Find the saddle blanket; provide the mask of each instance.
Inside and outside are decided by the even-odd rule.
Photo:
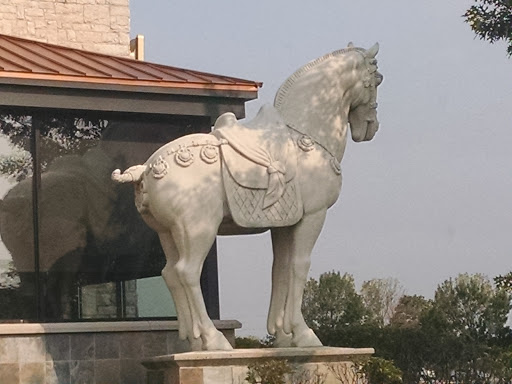
[[[303,207],[299,189],[295,178],[297,166],[296,147],[289,134],[288,129],[278,113],[272,106],[267,105],[262,108],[254,119],[244,124],[239,123],[232,113],[225,113],[217,119],[212,134],[221,139],[227,140],[228,144],[221,145],[222,159],[222,171],[228,203],[234,220],[237,225],[250,228],[259,227],[290,226],[294,224],[300,220],[303,214]]]

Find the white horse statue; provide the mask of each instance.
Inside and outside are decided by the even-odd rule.
[[[271,231],[273,249],[272,290],[267,326],[269,334],[275,335],[275,347],[313,347],[323,345],[305,322],[301,310],[303,292],[310,266],[310,255],[324,222],[326,212],[338,199],[342,184],[340,164],[345,150],[349,126],[353,140],[357,142],[371,140],[378,129],[376,110],[377,87],[383,79],[377,68],[378,44],[367,50],[350,45],[346,48],[323,56],[297,70],[278,90],[273,106],[264,106],[254,119],[246,123],[238,122],[232,113],[225,113],[217,119],[212,133],[187,135],[171,142],[157,150],[144,165],[136,165],[123,172],[115,169],[111,178],[119,183],[130,182],[135,184],[135,203],[146,223],[158,233],[167,261],[162,273],[175,302],[179,323],[179,332],[182,339],[188,338],[193,350],[228,350],[233,348],[208,317],[200,287],[200,276],[204,260],[217,235],[250,234]]]

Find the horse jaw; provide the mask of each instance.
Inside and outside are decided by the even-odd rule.
[[[376,110],[368,110],[372,107],[367,104],[357,107],[349,112],[348,119],[350,124],[351,136],[353,141],[357,142],[367,141],[372,140],[379,128],[379,123],[377,119]]]

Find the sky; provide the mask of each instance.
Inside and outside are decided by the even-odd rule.
[[[379,71],[385,76],[378,95],[380,128],[375,138],[367,143],[349,142],[342,162],[343,186],[339,200],[330,210],[322,233],[312,254],[311,278],[332,270],[353,274],[358,287],[369,278],[397,278],[407,293],[432,297],[438,284],[461,273],[482,273],[490,277],[512,270],[512,82],[512,59],[507,58],[504,43],[492,45],[476,38],[461,16],[473,2],[469,0],[394,0],[382,2],[371,0],[345,1],[261,0],[257,1],[223,0],[210,1],[130,0],[132,37],[139,33],[145,36],[145,60],[153,62],[264,82],[257,99],[246,104],[247,117],[252,118],[263,104],[271,103],[280,84],[299,67],[320,56],[345,47],[352,40],[356,46],[367,48],[379,41]],[[218,242],[221,319],[238,319],[243,325],[240,335],[264,336],[270,293],[271,250],[270,235],[219,238]]]

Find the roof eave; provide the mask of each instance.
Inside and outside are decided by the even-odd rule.
[[[140,93],[150,93],[176,95],[217,97],[223,97],[250,100],[258,98],[258,90],[263,84],[258,82],[243,84],[221,84],[213,83],[209,84],[186,82],[156,82],[144,80],[111,79],[97,78],[88,78],[85,82],[83,77],[78,78],[71,76],[59,76],[19,73],[14,74],[0,71],[0,84],[4,84],[24,86],[33,86],[53,88],[83,89]]]

